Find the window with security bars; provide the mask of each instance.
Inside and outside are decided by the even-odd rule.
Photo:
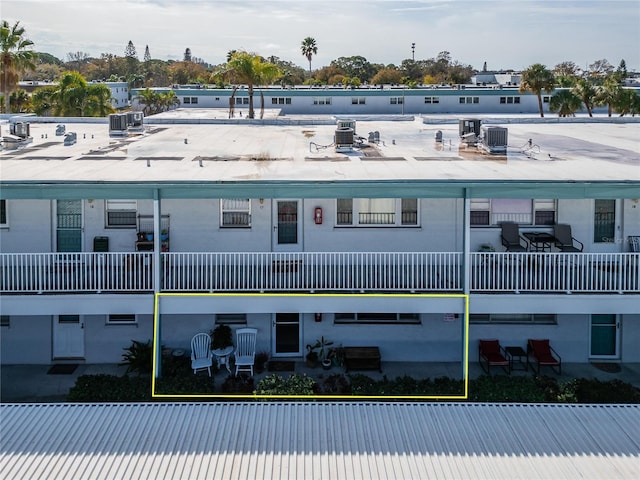
[[[247,228],[251,226],[251,220],[250,199],[221,199],[221,227],[230,228]]]
[[[513,222],[522,225],[547,226],[551,226],[556,223],[557,203],[555,199],[497,199],[475,198],[470,200],[470,222],[471,226],[482,226],[499,225],[504,222]]]
[[[384,198],[360,198],[356,199],[337,199],[336,222],[338,226],[418,226],[418,204],[417,199],[413,198],[404,199]]]
[[[334,318],[334,323],[337,324],[421,324],[420,314],[416,313],[389,313],[385,312],[383,313],[335,313]]]
[[[137,204],[136,200],[106,200],[105,204],[106,214],[106,228],[136,228]]]
[[[557,324],[557,319],[555,314],[532,314],[520,313],[518,314],[470,314],[469,319],[470,323],[490,323],[513,324]]]

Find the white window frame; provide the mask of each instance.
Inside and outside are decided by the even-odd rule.
[[[132,229],[137,227],[137,200],[127,199],[107,199],[105,202],[105,228],[124,229],[132,228]],[[124,224],[111,223],[110,218],[110,213],[116,213],[116,212],[132,214],[132,222]]]
[[[183,104],[191,104],[191,97],[183,97]]]
[[[220,199],[220,228],[251,228],[251,199]],[[240,220],[236,223],[232,222],[225,222],[225,217]],[[245,223],[241,221],[243,217],[247,219]]]
[[[428,96],[424,97],[424,103],[427,104],[439,104],[440,102],[440,97],[438,96]]]
[[[107,316],[106,325],[134,325],[138,323],[136,314],[109,314]]]
[[[501,199],[473,198],[470,202],[470,208],[472,220],[471,227],[479,227],[496,226],[503,222],[514,222],[520,225],[531,226],[550,226],[557,223],[557,212],[558,208],[556,199]],[[526,201],[530,202],[530,207],[528,212],[518,212],[515,206],[512,212],[499,212],[499,206],[495,203],[500,203],[502,207],[509,201],[522,204]],[[537,220],[545,215],[549,216],[552,211],[553,219],[552,223],[538,223]],[[480,223],[478,220],[483,217],[486,218],[486,222]],[[474,222],[474,212],[478,213]]]
[[[420,313],[341,313],[334,313],[334,324],[361,324],[365,325],[376,324],[400,324],[419,325],[422,323]]]
[[[332,103],[332,98],[330,97],[314,97],[313,100],[313,105],[331,105]]]
[[[362,228],[367,227],[382,228],[397,227],[420,227],[419,203],[417,198],[408,198],[404,199],[398,198],[371,199],[367,198],[355,198],[353,199],[336,199],[336,227],[357,227]],[[370,209],[381,206],[386,202],[393,202],[392,211],[390,207],[387,212],[377,211],[367,211]],[[372,223],[366,220],[366,215],[379,215],[381,219],[387,219],[376,223]],[[415,216],[415,222],[411,222],[405,218],[410,215]],[[411,202],[415,204],[415,209],[407,203]],[[351,221],[348,224],[349,216]],[[350,208],[348,203],[350,201]]]
[[[366,98],[364,97],[352,97],[351,100],[351,104],[354,105],[365,105],[366,103]]]
[[[401,96],[397,97],[391,97],[389,98],[390,102],[390,104],[394,105],[396,104],[400,105],[404,103],[404,98]]]
[[[1,199],[0,202],[0,209],[4,211],[4,218],[3,220],[0,216],[0,228],[8,228],[9,226],[9,214],[8,201],[5,199]]]

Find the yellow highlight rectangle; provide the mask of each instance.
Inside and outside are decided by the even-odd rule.
[[[383,400],[387,399],[414,400],[466,400],[468,396],[469,346],[469,296],[465,294],[309,294],[287,293],[156,293],[154,301],[153,344],[153,369],[151,386],[152,390],[152,398],[186,398],[190,399],[203,398],[236,399],[343,399],[357,400],[361,399],[370,400],[374,399]],[[359,297],[363,298],[382,297],[431,298],[458,298],[464,300],[464,354],[463,365],[464,395],[439,395],[435,396],[415,395],[374,396],[362,395],[262,395],[254,394],[250,395],[232,394],[155,394],[158,351],[157,340],[159,316],[159,297],[178,297],[230,297],[253,298],[276,297]]]

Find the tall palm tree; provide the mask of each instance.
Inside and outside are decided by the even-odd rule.
[[[585,107],[589,116],[592,117],[593,115],[592,111],[594,107],[595,103],[596,96],[598,92],[596,88],[590,80],[584,79],[579,79],[576,85],[573,87],[572,92],[581,100]]]
[[[83,110],[83,116],[91,116],[104,117],[115,111],[111,102],[111,91],[109,87],[101,83],[99,84],[89,84],[87,88],[87,95]]]
[[[32,41],[24,37],[25,31],[17,22],[12,26],[5,20],[3,20],[0,29],[0,88],[4,96],[5,112],[9,114],[10,104],[10,93],[17,88],[20,76],[24,71],[36,69],[35,61],[37,60],[37,53],[30,49],[34,45]]]
[[[302,41],[301,48],[302,55],[306,57],[309,63],[309,75],[311,79],[312,72],[311,67],[311,63],[313,55],[317,54],[317,50],[316,40],[311,37],[307,37]]]
[[[255,115],[253,105],[254,85],[261,85],[264,79],[268,78],[267,71],[277,67],[272,64],[263,62],[261,57],[244,51],[236,51],[231,54],[230,59],[227,64],[226,75],[232,81],[238,83],[246,84],[249,98],[249,111],[248,118],[253,119]]]
[[[622,116],[626,114],[630,114],[633,116],[640,113],[640,95],[632,89],[621,88],[619,93],[613,104],[614,110]]]
[[[551,97],[549,104],[549,110],[553,112],[558,112],[558,116],[561,117],[575,116],[575,112],[581,108],[582,104],[581,100],[570,90],[560,90]]]
[[[621,87],[616,75],[613,74],[604,79],[602,86],[598,87],[595,100],[598,105],[606,105],[608,110],[608,116],[611,117],[613,110],[613,105],[620,93]]]
[[[530,91],[536,94],[538,101],[540,116],[544,117],[541,93],[543,91],[548,94],[555,88],[555,79],[553,73],[541,64],[534,64],[522,72],[521,82],[519,90],[523,93],[526,91]]]
[[[273,83],[273,81],[281,75],[280,71],[276,65],[270,62],[261,62],[259,69],[259,85],[269,85]],[[260,119],[262,119],[264,114],[264,96],[263,91],[264,90],[260,89],[260,98],[261,104],[260,115]]]

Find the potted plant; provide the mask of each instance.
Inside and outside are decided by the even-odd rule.
[[[211,340],[211,349],[214,350],[223,349],[233,345],[232,336],[232,330],[228,325],[220,324],[215,329],[210,332]]]
[[[167,229],[163,229],[161,232],[161,241],[166,241],[168,238],[168,231]]]
[[[317,340],[313,346],[309,344],[306,348],[308,352],[306,358],[308,366],[313,367],[317,366],[318,361],[325,361],[325,354],[328,353],[328,347],[334,344],[333,342],[326,340],[323,335],[321,338]],[[329,365],[330,368],[330,362]]]

